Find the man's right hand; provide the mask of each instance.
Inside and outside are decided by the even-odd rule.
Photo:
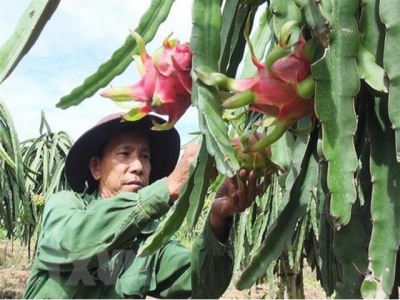
[[[195,143],[191,143],[186,146],[184,152],[182,156],[178,162],[174,170],[167,178],[167,183],[170,194],[170,203],[171,205],[178,199],[179,193],[182,187],[186,181],[189,177],[189,171],[191,163],[197,158],[199,150],[199,146]]]

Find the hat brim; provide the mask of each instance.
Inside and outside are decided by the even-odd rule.
[[[150,129],[153,125],[152,119],[161,124],[167,121],[157,116],[151,115],[147,115],[141,119],[134,122],[122,120],[124,114],[120,113],[118,114],[113,114],[107,121],[97,125],[85,132],[72,146],[67,156],[65,167],[66,178],[72,190],[81,193],[85,191],[91,193],[98,188],[98,183],[92,176],[89,166],[90,159],[98,154],[101,149],[112,136],[119,132],[128,130],[134,132],[140,132],[145,134],[149,139],[151,163],[151,172],[149,182],[150,183],[167,176],[172,172],[175,167],[179,157],[180,147],[180,138],[178,133],[175,128],[168,130],[158,131]]]

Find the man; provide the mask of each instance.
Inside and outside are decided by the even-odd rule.
[[[113,114],[103,119],[79,138],[70,149],[66,162],[66,177],[73,191],[62,191],[51,196],[46,203],[38,248],[24,298],[144,298],[148,295],[157,298],[219,298],[229,285],[232,275],[232,250],[228,240],[232,215],[246,209],[253,201],[255,190],[255,179],[251,173],[248,179],[248,186],[243,184],[239,190],[233,180],[228,180],[222,185],[212,206],[202,234],[196,239],[191,253],[175,239],[171,240],[154,254],[143,257],[136,257],[138,249],[154,231],[157,225],[155,220],[165,215],[178,198],[180,190],[189,176],[189,167],[198,154],[198,147],[194,144],[188,145],[178,163],[180,144],[179,136],[176,130],[152,131],[152,119],[159,123],[166,122],[161,118],[149,115],[136,122],[122,122],[122,114]]]

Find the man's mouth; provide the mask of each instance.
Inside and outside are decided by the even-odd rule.
[[[126,185],[130,185],[130,186],[134,185],[142,187],[143,186],[141,182],[139,181],[129,181],[131,182],[127,182]]]

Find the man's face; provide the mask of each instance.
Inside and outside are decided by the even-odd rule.
[[[108,141],[104,147],[102,157],[93,157],[90,162],[90,167],[93,177],[99,181],[99,193],[104,198],[109,198],[117,195],[123,192],[136,192],[143,187],[148,186],[151,168],[150,161],[149,141],[147,137],[141,133],[123,132],[116,135]]]

